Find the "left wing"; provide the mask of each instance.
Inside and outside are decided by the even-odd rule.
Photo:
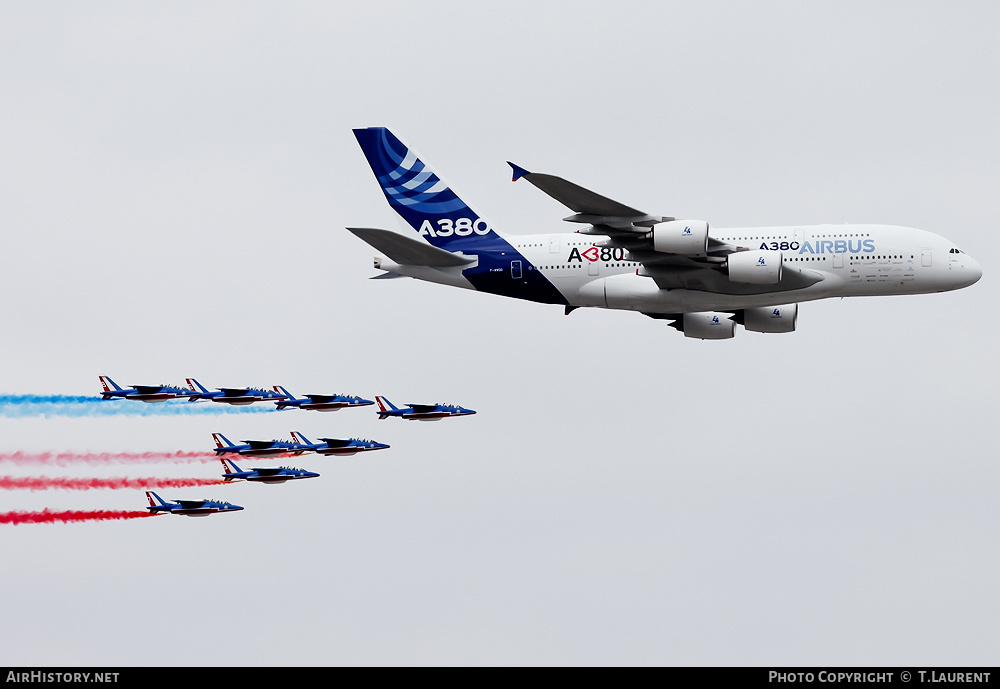
[[[625,260],[643,264],[636,274],[652,279],[660,289],[687,289],[729,294],[751,294],[800,289],[823,280],[822,273],[802,269],[785,263],[780,265],[776,279],[765,283],[751,283],[732,280],[729,275],[730,257],[734,254],[753,251],[750,247],[739,246],[711,237],[708,222],[693,220],[678,220],[673,217],[651,215],[598,194],[557,176],[530,172],[508,161],[514,171],[513,180],[524,179],[576,213],[563,219],[569,222],[590,224],[577,233],[608,236],[596,246],[626,249]],[[771,258],[778,252],[768,252]]]
[[[218,388],[218,390],[222,391],[226,397],[238,397],[245,396],[249,390],[248,388],[239,389],[229,388]]]

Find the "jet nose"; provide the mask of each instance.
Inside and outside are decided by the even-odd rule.
[[[979,281],[983,274],[982,267],[975,260],[970,257],[966,257],[967,261],[964,266],[964,271],[967,275],[968,281],[966,286],[971,285]]]

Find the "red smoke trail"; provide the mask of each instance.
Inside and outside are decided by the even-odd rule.
[[[0,489],[25,489],[33,491],[51,489],[84,490],[95,489],[140,489],[163,488],[181,488],[214,485],[225,483],[222,479],[198,478],[131,478],[123,477],[101,478],[49,477],[22,477],[0,476]]]
[[[133,519],[154,516],[146,511],[107,510],[69,511],[56,512],[45,509],[39,512],[33,512],[17,511],[0,513],[0,524],[8,524],[43,523],[118,520]]]
[[[120,464],[128,464],[162,462],[183,463],[201,462],[213,460],[215,456],[202,452],[156,452],[134,453],[125,452],[121,453],[77,453],[73,452],[55,453],[50,452],[38,453],[27,453],[18,451],[13,453],[0,453],[0,462],[11,462],[15,464],[52,464],[60,466],[76,463],[101,464],[113,463]]]

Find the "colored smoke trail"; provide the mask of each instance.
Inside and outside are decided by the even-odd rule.
[[[63,523],[89,521],[123,520],[149,517],[154,515],[146,511],[128,510],[96,510],[82,511],[78,510],[57,512],[45,509],[39,512],[15,511],[0,513],[0,524],[50,523],[63,522]]]
[[[203,452],[179,452],[152,452],[136,453],[132,452],[112,453],[77,453],[73,452],[55,453],[50,452],[40,453],[15,452],[11,453],[0,453],[0,462],[9,462],[20,465],[36,465],[41,464],[63,466],[80,463],[95,464],[108,464],[167,463],[189,463],[209,461],[215,459],[214,455]]]
[[[274,412],[276,407],[271,403],[238,406],[209,402],[191,402],[172,400],[160,403],[147,403],[124,400],[104,400],[96,396],[38,395],[0,395],[0,416],[17,418],[39,416],[59,416],[82,417],[131,415],[146,416],[244,414]]]
[[[221,478],[157,478],[153,477],[139,478],[118,477],[106,478],[46,477],[22,477],[0,476],[0,489],[12,490],[19,489],[35,491],[53,489],[76,490],[105,489],[132,489],[181,488],[225,484]]]

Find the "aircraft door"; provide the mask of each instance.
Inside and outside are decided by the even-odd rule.
[[[844,253],[834,253],[833,256],[833,262],[832,264],[834,269],[842,269],[844,266]]]
[[[558,235],[550,235],[550,243],[549,248],[550,254],[560,253],[561,241],[561,237]]]
[[[793,237],[795,246],[792,249],[796,254],[799,253],[802,246],[808,239],[804,228],[795,228]]]
[[[516,260],[511,262],[511,275],[512,279],[518,280],[522,278],[522,268],[520,260]]]
[[[931,249],[921,249],[921,265],[924,267],[932,267],[932,256]]]
[[[588,261],[588,276],[599,276],[599,261]]]

